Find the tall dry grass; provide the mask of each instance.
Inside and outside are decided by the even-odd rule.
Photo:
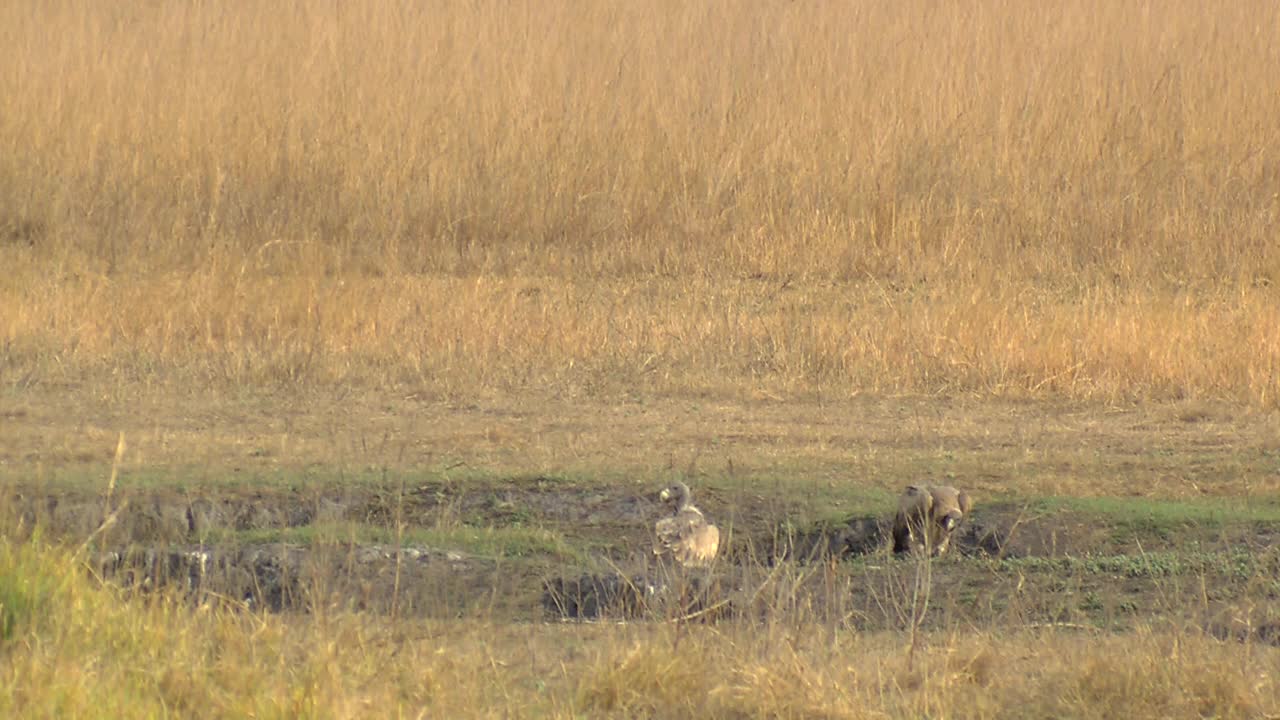
[[[430,382],[450,392],[556,386],[586,393],[626,387],[675,392],[903,391],[1065,395],[1073,398],[1222,397],[1274,408],[1280,385],[1280,241],[1280,94],[1280,9],[1273,3],[923,3],[445,3],[104,4],[73,0],[0,6],[0,249],[0,329],[9,375],[27,381],[96,372],[217,381]]]

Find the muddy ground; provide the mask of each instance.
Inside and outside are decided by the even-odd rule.
[[[116,495],[10,488],[8,506],[11,531],[81,544],[89,571],[134,593],[169,587],[196,602],[225,602],[278,611],[314,611],[315,605],[444,617],[479,614],[513,620],[649,617],[711,619],[728,615],[842,622],[865,628],[906,627],[916,618],[931,626],[986,627],[1014,624],[1077,627],[1087,631],[1126,627],[1148,620],[1197,623],[1221,636],[1275,639],[1280,633],[1280,527],[1259,523],[1147,525],[1109,521],[1083,513],[1008,502],[979,505],[953,540],[954,553],[927,565],[889,553],[885,517],[863,512],[825,523],[798,522],[775,497],[709,490],[702,506],[726,528],[722,561],[708,573],[681,574],[655,567],[647,556],[650,523],[663,512],[656,498],[540,477],[477,484],[429,483],[410,488],[235,490],[184,493],[161,489]],[[466,527],[538,527],[563,538],[566,551],[499,554],[476,552],[464,545],[361,541],[359,533],[306,536],[308,528],[393,528],[399,518],[405,534],[450,523]],[[931,577],[927,606],[916,589],[923,572]],[[272,537],[293,530],[293,541]]]

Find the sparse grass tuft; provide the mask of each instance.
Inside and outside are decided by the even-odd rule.
[[[59,589],[57,585],[60,568],[42,570],[38,564],[46,558],[35,549],[35,544],[16,545],[10,542],[2,542],[0,546],[0,642],[8,643],[17,635],[30,630],[32,624],[44,619],[41,611],[51,603]]]

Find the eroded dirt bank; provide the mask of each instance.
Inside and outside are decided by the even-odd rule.
[[[394,491],[378,488],[199,492],[135,491],[111,497],[11,487],[8,493],[11,526],[21,535],[38,526],[44,537],[83,543],[90,570],[134,592],[175,587],[197,602],[220,600],[273,610],[310,610],[318,603],[355,609],[439,616],[484,613],[511,619],[767,614],[783,607],[813,619],[846,621],[864,627],[900,627],[911,621],[914,584],[922,567],[887,553],[885,518],[865,513],[823,524],[806,524],[785,516],[769,498],[712,493],[704,506],[716,516],[734,518],[719,568],[703,576],[679,579],[682,589],[645,559],[650,522],[661,512],[656,498],[535,478],[475,486],[430,484]],[[955,556],[930,564],[932,615],[950,622],[1125,626],[1145,617],[1196,618],[1222,636],[1270,636],[1276,603],[1277,528],[1264,523],[1200,525],[1103,522],[1085,513],[994,503],[979,507],[954,540]],[[555,549],[535,547],[488,553],[455,541],[425,542],[413,534],[443,525],[492,528],[535,527],[563,540]],[[400,525],[401,539],[370,540],[360,529],[390,530]]]

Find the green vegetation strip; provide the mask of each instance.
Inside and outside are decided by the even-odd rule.
[[[1195,524],[1212,527],[1243,523],[1280,523],[1280,497],[1234,497],[1212,498],[1185,501],[1161,500],[1142,498],[1095,497],[1084,498],[1050,497],[1027,502],[1029,510],[1048,512],[1063,511],[1099,517],[1124,523],[1139,523],[1153,527],[1166,527],[1184,524]]]
[[[1075,556],[1010,558],[991,561],[998,570],[1043,573],[1062,575],[1096,574],[1137,578],[1158,578],[1201,574],[1226,575],[1236,579],[1244,579],[1265,575],[1275,575],[1280,568],[1280,557],[1273,551],[1256,553],[1240,548],[1224,551],[1208,551],[1193,549],[1185,551],[1097,556],[1091,555]]]

